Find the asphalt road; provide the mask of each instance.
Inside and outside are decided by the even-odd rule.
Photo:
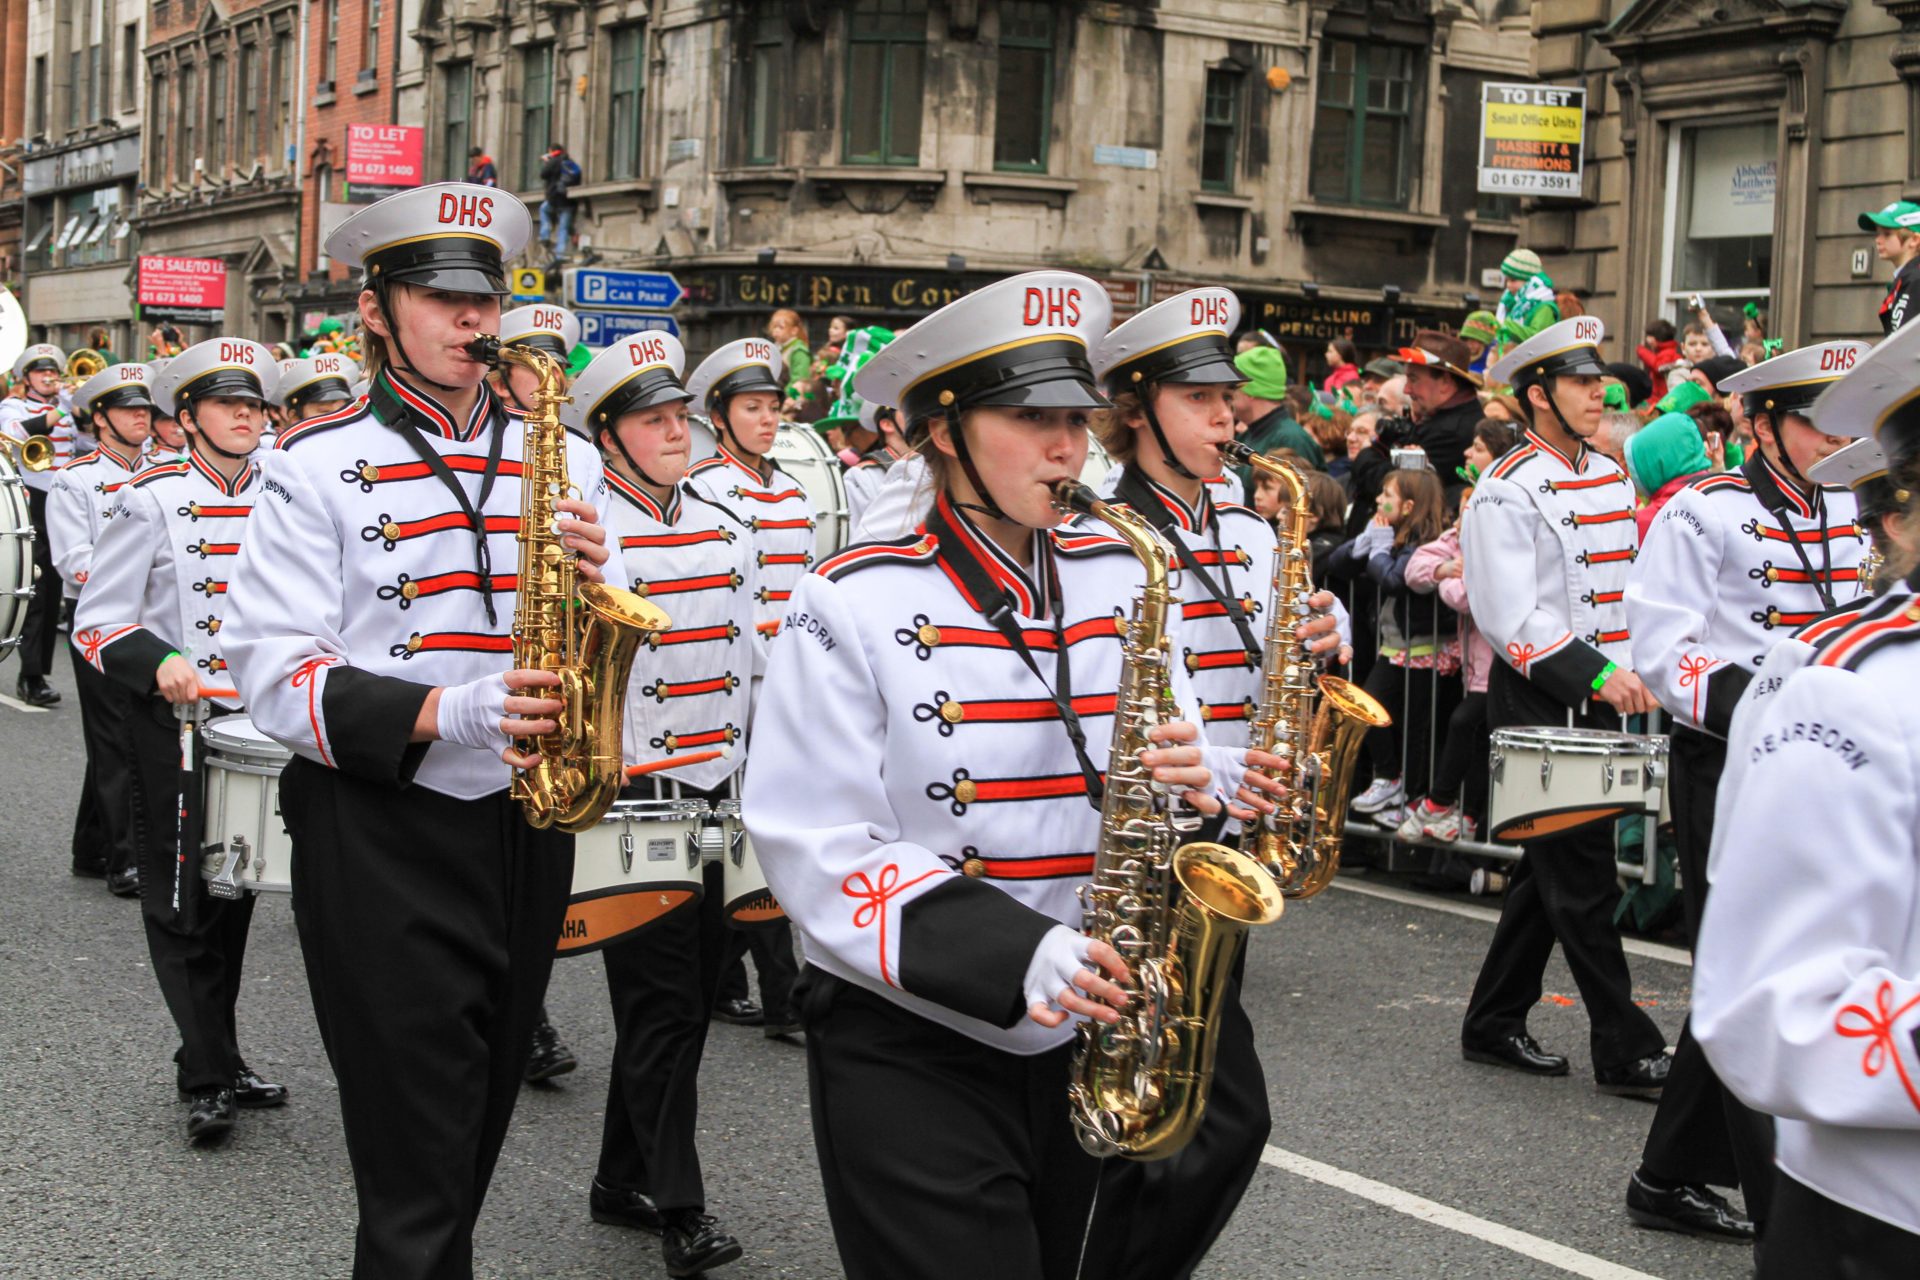
[[[1653,1108],[1592,1091],[1584,1009],[1557,959],[1532,1028],[1545,1045],[1573,1057],[1572,1077],[1540,1081],[1460,1061],[1458,1023],[1491,923],[1366,892],[1390,881],[1361,874],[1289,912],[1254,941],[1247,984],[1276,1119],[1268,1159],[1201,1275],[1215,1279],[1251,1277],[1746,1277],[1748,1251],[1634,1228],[1621,1202]],[[172,1081],[173,1033],[148,966],[136,907],[68,874],[67,839],[82,765],[77,710],[64,660],[61,707],[40,715],[0,708],[0,948],[0,1277],[28,1279],[347,1276],[355,1208],[330,1076],[310,1011],[288,903],[271,897],[256,912],[240,1014],[243,1047],[254,1066],[293,1089],[287,1109],[243,1115],[232,1141],[218,1150],[188,1149]],[[601,967],[591,957],[558,963],[548,1003],[583,1065],[556,1085],[525,1091],[478,1234],[478,1273],[486,1277],[663,1277],[654,1238],[591,1223],[586,1212],[613,1039]],[[821,1198],[806,1114],[803,1050],[744,1028],[715,1025],[702,1082],[701,1141],[713,1211],[744,1241],[746,1257],[716,1277],[830,1277],[840,1274]],[[1690,993],[1684,964],[1634,955],[1636,991],[1672,1039]],[[0,689],[12,690],[11,663],[0,666]]]

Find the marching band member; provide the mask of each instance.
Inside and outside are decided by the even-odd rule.
[[[858,527],[865,512],[882,487],[891,468],[907,456],[908,449],[898,430],[897,413],[893,408],[865,401],[849,386],[834,411],[851,410],[851,416],[842,421],[848,447],[861,456],[845,470],[844,483],[850,529]]]
[[[1079,1258],[1099,1170],[1068,1124],[1067,1069],[1075,1015],[1115,1021],[1126,967],[1112,948],[1081,933],[1077,889],[1086,882],[1100,835],[1097,798],[1122,654],[1113,619],[1140,592],[1141,568],[1125,544],[1093,532],[1060,533],[1050,485],[1079,475],[1097,395],[1086,346],[1104,331],[1110,303],[1097,284],[1073,273],[1045,270],[994,283],[932,314],[882,352],[856,377],[862,397],[898,404],[931,461],[939,496],[922,534],[846,548],[801,581],[770,659],[746,786],[745,818],[773,891],[804,933],[809,967],[803,984],[812,1114],[826,1197],[843,1266],[849,1277],[1072,1276]],[[1162,723],[1142,759],[1160,782],[1210,814],[1240,780],[1217,784],[1201,745],[1197,725]],[[1174,688],[1193,706],[1184,668],[1173,668]]]
[[[625,751],[629,765],[687,754],[688,748],[726,747],[730,754],[629,783],[630,797],[723,800],[744,759],[741,741],[750,713],[754,669],[766,649],[753,638],[755,567],[752,535],[742,519],[682,481],[691,456],[682,347],[671,334],[649,333],[630,337],[597,355],[582,373],[562,414],[570,430],[595,438],[606,464],[609,491],[605,525],[621,557],[609,577],[666,608],[674,623],[634,670],[626,702]],[[617,1029],[600,1158],[589,1201],[594,1220],[660,1233],[668,1274],[686,1276],[738,1259],[742,1247],[707,1211],[697,1144],[698,1072],[721,975],[746,949],[745,934],[727,926],[721,865],[705,867],[705,894],[698,906],[676,910],[601,950]]]
[[[751,528],[757,574],[755,630],[766,641],[777,632],[796,584],[813,563],[815,515],[802,483],[780,469],[770,454],[781,424],[783,358],[771,340],[748,337],[725,345],[706,357],[687,382],[692,407],[706,413],[717,435],[718,453],[689,467],[688,479],[702,496],[741,516]],[[747,939],[760,984],[762,1031],[771,1038],[799,1031],[790,1000],[796,971],[790,925],[784,921],[753,930]],[[751,1009],[742,999],[727,1002],[734,1009]]]
[[[335,1075],[360,1208],[355,1275],[388,1277],[470,1275],[473,1231],[515,1102],[570,889],[572,837],[530,825],[509,791],[512,770],[531,763],[509,740],[554,731],[556,673],[510,669],[524,442],[467,346],[498,327],[505,266],[531,234],[524,205],[488,187],[446,182],[412,189],[358,211],[327,238],[326,255],[363,268],[359,306],[373,390],[350,409],[288,428],[266,460],[223,627],[223,646],[255,725],[296,753],[280,780],[284,819],[293,841],[293,907],[321,1034]],[[607,556],[594,508],[604,492],[599,461],[585,440],[568,442],[568,478],[589,500],[562,499],[557,531],[590,582]]]
[[[1777,1117],[1777,1170],[1770,1219],[1758,1270],[1761,1280],[1907,1277],[1920,1271],[1920,878],[1919,706],[1914,705],[1920,624],[1909,584],[1821,636],[1805,663],[1756,700],[1775,667],[1771,656],[1733,720],[1708,870],[1713,884],[1696,955],[1692,1012],[1695,1033],[1720,1078],[1745,1104]],[[1815,431],[1857,436],[1872,429],[1884,450],[1899,509],[1885,519],[1906,573],[1920,557],[1920,424],[1913,387],[1920,383],[1920,331],[1908,326],[1891,336],[1823,394],[1809,414]]]
[[[35,534],[33,557],[38,573],[32,585],[19,652],[20,672],[15,690],[20,701],[39,708],[58,704],[61,695],[48,685],[63,597],[62,580],[53,563],[47,508],[56,469],[72,461],[71,396],[60,387],[66,364],[65,353],[50,343],[28,345],[12,365],[16,393],[0,403],[0,430],[20,443],[34,436],[48,436],[53,449],[52,469],[35,472],[22,469],[22,479],[28,489],[29,515]],[[97,861],[98,853],[89,850],[84,857],[76,857],[76,870]]]
[[[1497,653],[1488,691],[1489,727],[1574,725],[1618,731],[1624,716],[1652,711],[1658,703],[1632,669],[1623,593],[1637,548],[1631,483],[1618,466],[1585,443],[1599,427],[1603,406],[1600,320],[1586,315],[1554,324],[1511,348],[1488,372],[1492,381],[1513,386],[1528,418],[1524,441],[1483,474],[1470,503],[1461,542],[1471,613]],[[1461,1029],[1464,1058],[1539,1075],[1565,1075],[1569,1061],[1540,1047],[1527,1030],[1527,1014],[1539,1002],[1544,967],[1558,941],[1589,1011],[1594,1082],[1601,1093],[1657,1098],[1670,1068],[1661,1030],[1632,999],[1630,976],[1612,912],[1619,896],[1610,823],[1525,842]]]
[[[96,425],[99,446],[55,471],[44,508],[53,561],[67,600],[79,600],[96,566],[96,548],[122,485],[144,467],[143,450],[150,432],[151,372],[145,366],[129,365],[103,370],[81,388],[78,405]],[[88,871],[103,857],[108,889],[119,897],[139,897],[141,890],[139,802],[125,728],[135,705],[130,694],[98,673],[76,648],[71,652],[87,756],[73,838],[72,856],[75,872]]]
[[[350,357],[336,353],[320,354],[282,362],[277,397],[285,414],[285,427],[345,410],[356,397],[353,387],[362,375],[359,364]]]
[[[187,459],[190,449],[185,431],[169,407],[164,407],[156,400],[153,408],[150,412],[151,432],[145,446],[144,461],[141,469]],[[171,357],[159,357],[147,363],[157,388]]]
[[[236,1109],[283,1106],[288,1091],[248,1068],[238,1049],[235,1012],[254,894],[226,901],[209,894],[200,875],[198,825],[201,796],[182,794],[181,733],[175,711],[199,701],[201,686],[225,686],[230,678],[221,650],[225,587],[259,487],[254,454],[277,371],[266,346],[220,337],[197,345],[171,361],[157,383],[146,364],[111,365],[83,386],[80,398],[101,423],[102,441],[116,431],[115,416],[145,414],[156,400],[181,421],[194,442],[187,458],[153,467],[124,483],[97,545],[92,574],[76,613],[72,645],[91,668],[132,695],[123,727],[144,837],[142,917],[156,978],[180,1036],[177,1084],[188,1101],[187,1137],[196,1142],[217,1138],[233,1128]]]
[[[1822,487],[1807,476],[1813,466],[1847,442],[1814,429],[1806,415],[1817,396],[1870,348],[1861,341],[1818,344],[1763,362],[1725,380],[1723,390],[1741,395],[1759,447],[1738,472],[1710,475],[1675,493],[1650,527],[1625,591],[1633,664],[1672,720],[1669,783],[1689,932],[1696,936],[1707,896],[1706,866],[1731,711],[1769,648],[1786,631],[1803,626],[1857,593],[1858,565],[1864,549],[1851,493]],[[1765,1227],[1771,1177],[1772,1124],[1728,1096],[1701,1054],[1690,1029],[1683,1029],[1668,1081],[1627,1194],[1628,1214],[1641,1225],[1749,1240]],[[1708,1185],[1743,1187],[1748,1217],[1733,1211]]]
[[[567,309],[546,302],[505,311],[500,319],[501,342],[546,351],[558,360],[563,371],[568,371],[572,352],[579,343],[581,326],[577,317]],[[507,365],[493,372],[490,381],[492,388],[505,404],[522,413],[528,410],[538,385],[537,375],[531,370],[517,365]]]

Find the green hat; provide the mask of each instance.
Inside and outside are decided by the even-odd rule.
[[[1664,414],[1675,413],[1685,414],[1697,405],[1710,401],[1713,396],[1696,382],[1689,380],[1678,384],[1669,390],[1654,406]]]
[[[895,339],[894,331],[882,326],[869,326],[851,331],[845,338],[839,359],[824,371],[824,378],[837,382],[856,374],[872,357]]]
[[[1858,225],[1862,231],[1871,231],[1876,228],[1899,229],[1920,232],[1920,204],[1902,199],[1889,204],[1877,212],[1867,212],[1859,214]]]
[[[1506,256],[1501,265],[1500,270],[1503,276],[1514,279],[1527,279],[1543,274],[1544,268],[1541,259],[1532,250],[1517,248]]]
[[[1236,356],[1233,364],[1248,380],[1242,389],[1247,396],[1277,402],[1284,400],[1288,388],[1286,360],[1281,350],[1265,346],[1256,346]]]
[[[1461,326],[1458,335],[1463,340],[1480,342],[1489,346],[1497,339],[1497,320],[1492,312],[1482,310],[1470,313]]]
[[[830,428],[838,426],[861,426],[861,411],[864,403],[858,395],[850,391],[834,401],[828,412],[812,424],[816,430],[823,433]]]
[[[337,318],[327,317],[320,322],[316,329],[317,336],[326,336],[343,332],[343,325]]]

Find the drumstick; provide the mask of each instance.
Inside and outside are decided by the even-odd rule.
[[[693,753],[680,757],[671,757],[651,762],[627,766],[624,771],[626,778],[631,779],[652,773],[728,757],[732,754],[729,746],[718,749]]]
[[[755,631],[770,635],[777,633],[781,625],[780,620],[768,620],[756,624]]]
[[[197,686],[196,698],[201,700],[218,698],[231,699],[238,699],[236,688],[207,686]]]

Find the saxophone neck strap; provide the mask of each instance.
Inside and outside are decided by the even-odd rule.
[[[464,488],[423,433],[407,417],[394,425],[394,429],[453,498],[464,515],[474,538],[474,564],[479,592],[489,627],[498,626],[498,620],[493,597],[490,547],[483,514],[499,471],[506,432],[504,422],[499,415],[491,415],[488,423],[489,449],[476,500],[470,500]]]
[[[956,530],[938,504],[927,516],[927,530],[937,538],[937,556],[971,603],[1022,660],[1055,705],[1085,781],[1089,803],[1098,811],[1104,800],[1104,784],[1087,751],[1087,735],[1073,704],[1070,654],[1063,621],[1064,603],[1048,540],[1040,539],[1036,566],[1048,597],[1055,640],[1055,680],[1050,684],[1036,662],[1016,618],[1011,597],[992,578],[985,568],[966,549],[967,536]]]
[[[1222,583],[1227,581],[1223,562],[1220,582],[1194,559],[1177,534],[1177,522],[1147,481],[1133,465],[1124,468],[1115,495],[1167,538],[1176,552],[1176,567],[1191,573],[1223,608],[1236,629],[1251,664],[1257,669],[1264,657],[1264,647],[1254,634],[1249,618],[1240,600],[1224,589]],[[1207,527],[1219,549],[1219,520],[1203,488],[1201,502]]]

